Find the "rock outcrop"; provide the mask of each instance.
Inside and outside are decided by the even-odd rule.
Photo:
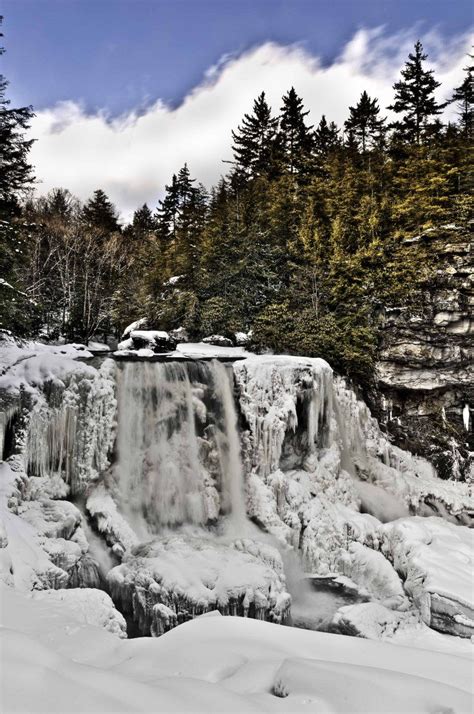
[[[474,388],[473,371],[474,345],[474,269],[472,257],[472,245],[468,236],[454,225],[448,225],[407,240],[404,250],[417,250],[421,242],[429,252],[435,270],[414,293],[407,304],[386,306],[381,317],[381,330],[382,340],[376,372],[378,393],[370,406],[399,446],[429,459],[435,466],[441,478],[469,479],[473,477],[472,454],[474,450],[473,431]]]

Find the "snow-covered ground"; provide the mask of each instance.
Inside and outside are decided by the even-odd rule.
[[[2,710],[6,712],[205,712],[378,712],[433,714],[459,714],[471,711],[472,670],[470,661],[462,657],[336,635],[295,629],[256,620],[220,616],[212,613],[184,624],[159,638],[124,640],[87,622],[81,610],[71,611],[66,603],[45,597],[38,601],[3,587],[1,605],[2,626],[1,671]]]

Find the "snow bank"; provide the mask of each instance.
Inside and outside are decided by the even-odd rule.
[[[68,607],[60,602],[32,601],[7,589],[2,599],[2,616],[9,629],[4,631],[0,658],[2,700],[5,711],[32,712],[99,712],[299,712],[310,711],[420,713],[446,712],[467,713],[471,707],[472,673],[469,660],[461,657],[335,635],[293,629],[255,620],[226,617],[202,617],[176,628],[159,639],[120,640],[116,636],[73,618]]]
[[[125,618],[116,609],[110,596],[102,590],[87,588],[80,589],[52,590],[35,591],[32,595],[34,601],[60,603],[64,606],[63,612],[85,624],[103,628],[107,631],[122,638],[127,638]]]

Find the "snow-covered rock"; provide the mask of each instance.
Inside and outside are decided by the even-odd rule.
[[[225,337],[217,334],[214,334],[203,338],[202,343],[207,344],[223,347],[233,347],[234,345],[231,339]]]
[[[62,612],[70,614],[71,618],[76,619],[85,624],[103,628],[107,631],[121,638],[127,638],[126,623],[121,613],[117,611],[112,600],[108,594],[101,590],[89,588],[53,590],[36,591],[31,594],[35,601],[51,603],[62,603]]]
[[[130,337],[131,332],[135,330],[147,329],[148,325],[148,320],[145,316],[133,322],[126,327],[123,332],[121,337],[121,341],[123,341]]]
[[[384,526],[382,550],[392,561],[396,570],[404,576],[405,588],[417,606],[425,623],[438,630],[470,638],[474,633],[474,531],[463,526],[456,526],[442,519],[433,517],[427,518],[414,517],[400,520]]]
[[[236,346],[246,346],[250,343],[251,339],[251,335],[252,333],[251,331],[247,333],[239,331],[239,332],[234,333],[234,338]]]
[[[170,336],[178,343],[185,343],[189,342],[189,336],[188,332],[185,327],[180,327],[169,331]]]
[[[124,610],[132,615],[141,633],[157,636],[178,624],[203,613],[217,609],[222,613],[280,622],[288,615],[290,604],[290,597],[285,588],[285,580],[281,558],[276,550],[247,539],[227,542],[203,534],[201,538],[178,535],[162,537],[134,547],[130,555],[126,555],[121,565],[114,568],[108,573],[108,583],[114,599]]]
[[[151,350],[152,353],[162,353],[174,351],[179,341],[169,333],[165,331],[157,330],[144,330],[132,329],[126,339],[119,343],[118,348],[119,351],[128,350]]]

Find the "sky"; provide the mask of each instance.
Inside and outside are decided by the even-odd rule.
[[[0,0],[6,53],[1,59],[1,70],[10,82],[9,96],[14,104],[33,104],[36,114],[30,133],[37,140],[32,151],[40,193],[62,184],[84,200],[99,186],[108,192],[126,220],[144,200],[155,206],[172,174],[187,160],[197,179],[210,186],[226,168],[221,159],[230,159],[230,133],[263,89],[277,111],[283,95],[293,84],[311,111],[311,121],[317,123],[322,113],[342,125],[349,105],[355,102],[364,88],[384,106],[391,102],[391,87],[414,41],[420,36],[443,83],[440,96],[444,98],[460,80],[472,38],[474,20],[471,0],[16,0]]]

